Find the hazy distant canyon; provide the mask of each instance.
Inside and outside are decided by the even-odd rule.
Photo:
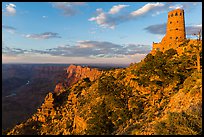
[[[91,80],[96,78],[99,73],[96,69],[91,69],[87,67],[83,68],[80,66],[71,65],[70,68],[68,64],[3,64],[2,67],[2,128],[4,129],[11,128],[17,124],[25,120],[33,114],[42,103],[45,97],[48,92],[60,91],[63,85],[69,86],[75,83],[82,78],[89,77],[91,78]],[[101,69],[110,69],[117,66],[104,65],[103,66],[95,64],[91,67],[97,67]],[[123,65],[119,67],[124,67]]]

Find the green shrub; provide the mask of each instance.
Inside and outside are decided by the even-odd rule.
[[[193,135],[198,135],[202,133],[201,118],[195,115],[189,115],[184,112],[179,113],[175,112],[169,112],[168,115],[168,119],[164,121],[158,122],[155,126],[156,134],[165,135],[170,135],[179,134],[190,135],[195,134]]]

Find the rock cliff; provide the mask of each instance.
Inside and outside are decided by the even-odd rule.
[[[84,67],[73,65],[71,65],[67,68],[65,76],[65,80],[64,81],[57,84],[54,91],[57,92],[63,91],[64,87],[69,87],[76,83],[77,81],[87,78],[87,80],[90,79],[88,80],[93,81],[95,80],[101,75],[102,71],[99,71],[99,70],[95,68]]]
[[[84,78],[89,78],[91,82],[92,81],[93,81],[98,78],[98,77],[101,73],[101,72],[94,68],[84,67],[72,65],[70,65],[67,70],[67,73],[68,85],[71,85],[75,83],[79,80],[83,79]]]

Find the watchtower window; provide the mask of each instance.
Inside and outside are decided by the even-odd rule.
[[[175,16],[178,16],[177,12],[176,14],[175,12]]]
[[[178,37],[175,38],[178,39]]]
[[[170,23],[171,24],[172,24],[171,20]]]
[[[161,48],[156,48],[157,51],[161,50],[159,49]]]
[[[171,17],[173,17],[173,14],[171,14]]]
[[[172,37],[169,38],[172,39]]]
[[[180,13],[180,17],[182,14],[183,13]]]
[[[178,21],[177,22],[178,24]]]
[[[175,29],[178,30],[178,28]]]

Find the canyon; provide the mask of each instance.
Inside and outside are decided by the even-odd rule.
[[[54,66],[38,65],[18,64],[3,64],[2,67],[2,128],[5,129],[13,127],[16,124],[25,120],[34,113],[36,109],[40,106],[44,98],[48,92],[53,90],[54,89],[56,84],[61,80],[63,76],[66,71],[64,70],[65,66]]]
[[[34,113],[35,113],[37,109],[41,106],[45,97],[47,93],[52,92],[59,92],[63,91],[64,87],[69,87],[74,84],[78,81],[88,77],[88,80],[94,81],[101,74],[102,70],[112,69],[115,66],[104,65],[102,66],[97,64],[92,67],[87,67],[87,65],[83,65],[79,66],[80,65],[58,64],[3,64],[2,67],[2,115],[2,128],[5,130],[12,127],[17,124],[24,121]],[[96,66],[98,68],[92,68]]]

